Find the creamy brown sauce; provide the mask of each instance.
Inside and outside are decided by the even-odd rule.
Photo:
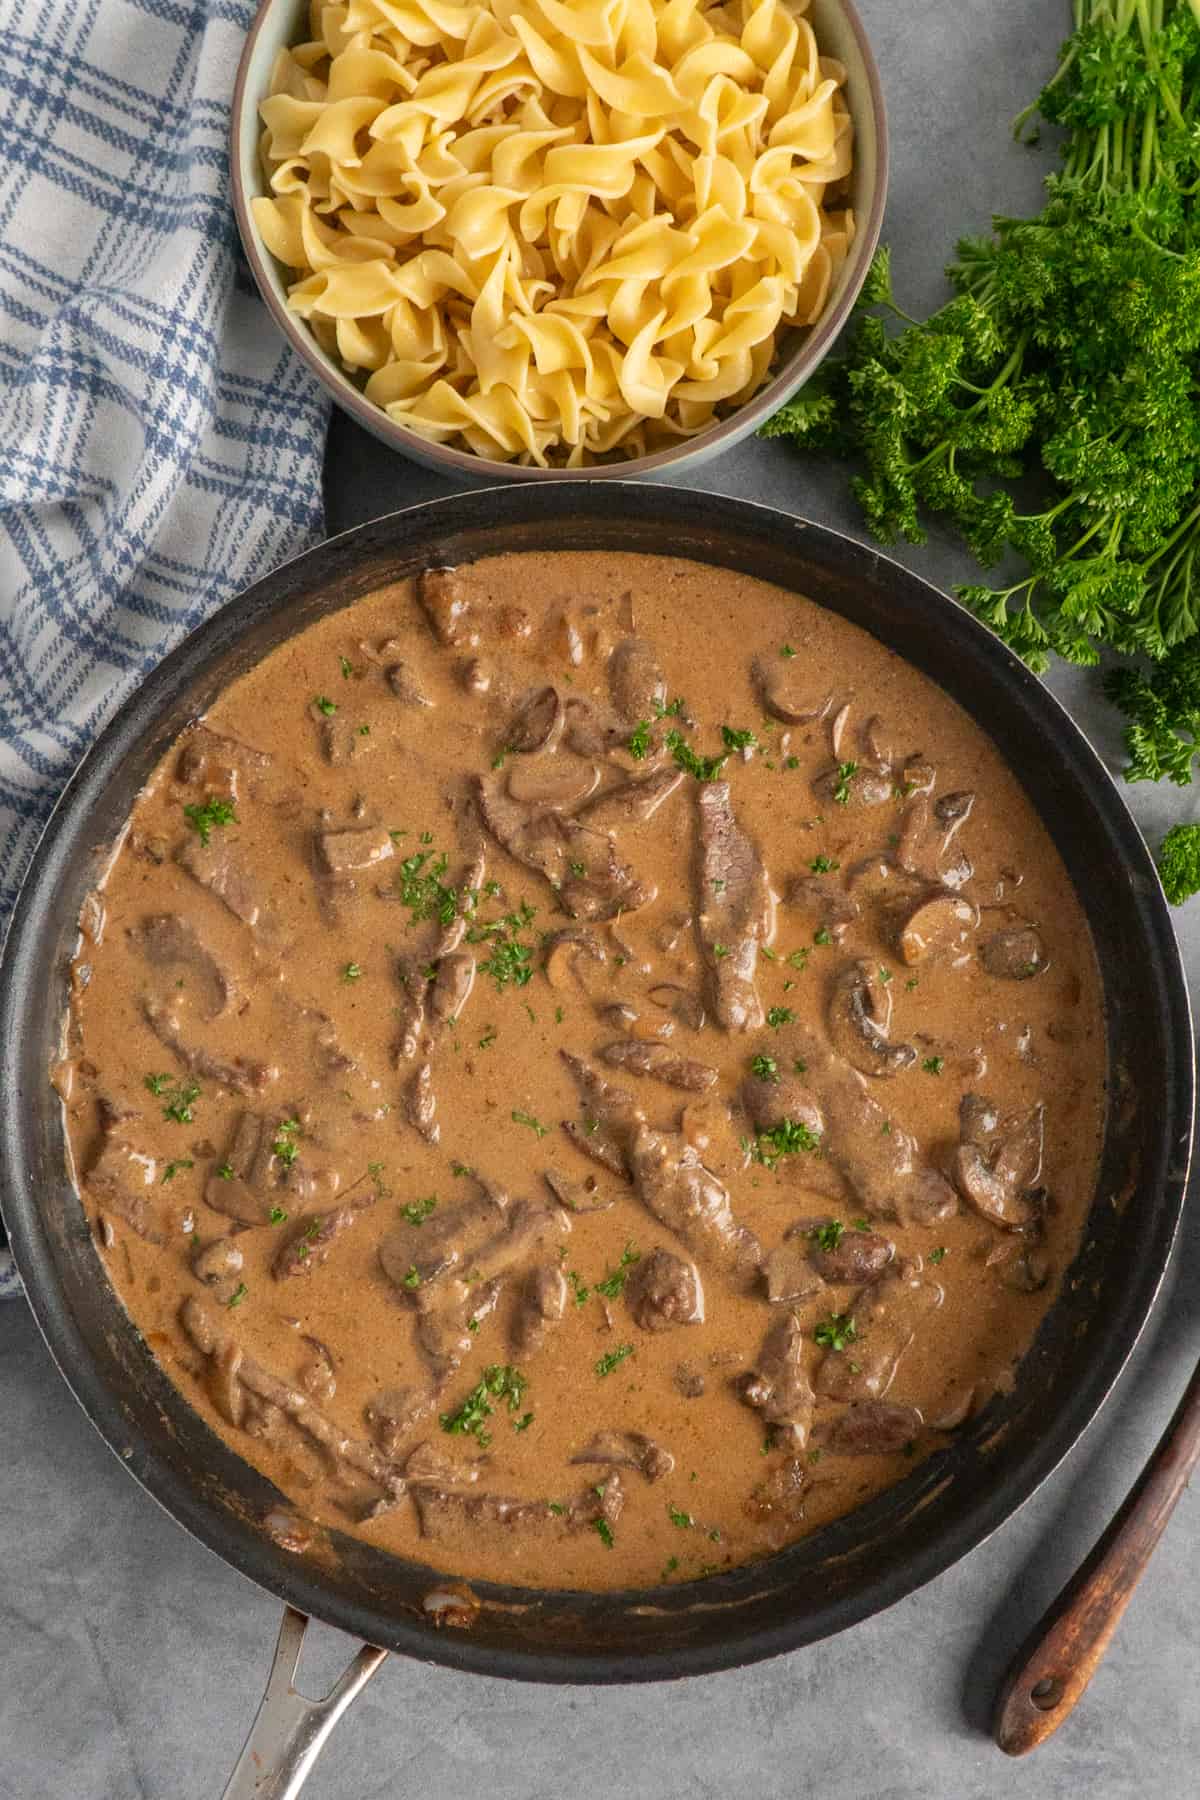
[[[944,694],[874,640],[818,606],[745,576],[679,560],[550,552],[504,558],[378,593],[313,625],[238,681],[159,765],[83,926],[61,1086],[81,1189],[115,1287],[159,1360],[202,1416],[307,1514],[463,1577],[590,1587],[686,1580],[767,1553],[896,1482],[1011,1377],[1077,1246],[1097,1175],[1106,1070],[1099,983],[1086,921],[1048,836],[990,742]],[[488,1369],[497,1392],[462,1412]]]

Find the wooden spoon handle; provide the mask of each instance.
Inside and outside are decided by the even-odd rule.
[[[1015,1657],[999,1692],[993,1727],[996,1744],[1009,1755],[1023,1755],[1048,1739],[1064,1721],[1087,1688],[1200,1456],[1200,1370],[1198,1366],[1175,1413],[1136,1484],[1080,1569],[1061,1592]]]

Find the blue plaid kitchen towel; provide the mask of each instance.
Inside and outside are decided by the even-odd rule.
[[[327,409],[313,378],[279,339],[238,260],[225,146],[236,61],[254,9],[240,0],[0,0],[0,934],[7,924],[28,859],[53,801],[104,720],[170,647],[250,581],[320,535],[321,465]],[[0,1249],[0,1298],[17,1288],[11,1261]]]

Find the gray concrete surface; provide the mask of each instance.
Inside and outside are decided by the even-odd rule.
[[[606,1800],[728,1799],[1005,1800],[1123,1800],[1142,1793],[1190,1796],[1200,1790],[1200,1644],[1195,1567],[1200,1554],[1200,1492],[1187,1496],[1082,1709],[1043,1752],[1022,1764],[1006,1762],[984,1733],[996,1676],[1015,1645],[1108,1519],[1168,1418],[1200,1349],[1200,1211],[1192,1206],[1165,1295],[1131,1370],[1081,1445],[1025,1511],[956,1568],[885,1615],[829,1643],[762,1666],[661,1689],[588,1691],[531,1689],[391,1661],[335,1735],[306,1791],[315,1800],[464,1800],[547,1800],[604,1793]],[[51,1365],[23,1305],[0,1308],[0,1800],[207,1800],[218,1795],[256,1704],[277,1624],[277,1606],[192,1542],[128,1480],[82,1416]],[[1009,143],[1008,122],[1048,70],[1064,0],[859,0],[885,72],[896,161],[887,224],[900,290],[914,311],[937,301],[941,267],[958,232],[985,224],[990,211],[1035,205],[1042,161]],[[853,531],[859,528],[840,473],[797,462],[783,446],[752,444],[704,473],[701,486],[784,506]],[[345,424],[335,424],[328,465],[331,530],[447,489]],[[1120,746],[1091,677],[1059,670],[1051,681],[1115,767]],[[1129,800],[1154,842],[1169,818],[1200,807],[1190,796],[1133,790]],[[325,1631],[310,1661],[315,1692],[349,1652],[346,1642]],[[944,584],[959,573],[952,551],[936,542],[907,560]],[[1177,921],[1196,986],[1200,986],[1200,901]]]

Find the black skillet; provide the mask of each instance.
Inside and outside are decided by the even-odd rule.
[[[549,1682],[641,1681],[702,1674],[807,1645],[882,1610],[945,1569],[1004,1521],[1055,1467],[1103,1402],[1145,1322],[1166,1265],[1184,1194],[1193,1118],[1193,1056],[1188,996],[1167,908],[1144,843],[1095,753],[1044,687],[980,623],[901,567],[832,532],[748,503],[667,487],[606,482],[482,489],[426,504],[358,528],[278,569],[224,609],[169,656],[111,722],[77,773],[47,828],[16,910],[0,977],[0,1191],[16,1257],[40,1328],[81,1405],[128,1469],[175,1518],[223,1558],[288,1604],[273,1686],[230,1794],[294,1795],[336,1715],[379,1662],[366,1651],[329,1702],[313,1708],[287,1689],[305,1613],[376,1645],[466,1671]],[[161,1372],[112,1292],[65,1169],[62,1116],[46,1075],[58,1045],[79,907],[143,782],[168,744],[238,673],[316,616],[422,567],[507,551],[574,548],[677,554],[749,572],[810,596],[865,628],[941,685],[989,732],[1047,823],[1076,884],[1095,937],[1106,990],[1112,1081],[1102,1173],[1082,1251],[1009,1396],[998,1400],[891,1492],[769,1560],[689,1586],[599,1594],[476,1588],[482,1604],[470,1625],[438,1624],[426,1603],[439,1575],[335,1533],[299,1555],[281,1548],[258,1525],[280,1496],[213,1434]]]

